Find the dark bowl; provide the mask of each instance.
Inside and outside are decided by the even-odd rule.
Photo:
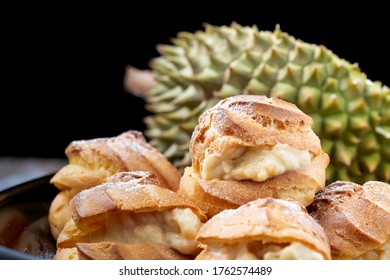
[[[0,259],[21,259],[25,260],[36,259],[53,259],[56,249],[55,241],[51,235],[48,220],[48,213],[51,202],[59,190],[49,182],[53,174],[14,186],[4,191],[0,192]]]

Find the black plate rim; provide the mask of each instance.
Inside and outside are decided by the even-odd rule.
[[[7,199],[12,197],[20,193],[25,192],[31,189],[32,188],[45,184],[49,184],[50,180],[54,175],[56,173],[52,173],[54,174],[51,174],[36,178],[16,185],[7,188],[2,191],[0,191],[0,204]]]

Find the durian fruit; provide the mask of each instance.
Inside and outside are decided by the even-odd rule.
[[[346,180],[361,183],[371,180],[390,181],[390,89],[379,82],[372,82],[360,70],[357,65],[340,58],[326,47],[307,43],[296,39],[283,32],[277,27],[274,32],[259,31],[256,26],[246,28],[234,23],[230,26],[218,26],[205,25],[205,30],[193,33],[181,32],[172,41],[173,45],[159,45],[158,50],[161,56],[152,60],[150,66],[156,83],[149,91],[146,98],[146,108],[153,114],[145,119],[147,126],[146,136],[150,139],[150,143],[161,151],[172,162],[180,168],[190,165],[190,157],[188,151],[190,136],[197,123],[197,118],[202,112],[216,104],[219,100],[230,96],[242,94],[264,95],[280,98],[293,103],[313,118],[313,130],[320,137],[324,151],[330,156],[331,161],[327,171],[327,181]]]

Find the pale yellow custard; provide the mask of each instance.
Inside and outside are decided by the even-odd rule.
[[[206,155],[202,165],[201,177],[205,180],[217,179],[230,180],[242,180],[249,179],[255,181],[262,182],[269,178],[280,175],[290,170],[297,170],[309,166],[312,157],[308,150],[298,150],[286,144],[277,143],[276,145],[259,148],[255,147],[236,146],[229,151],[225,151],[222,155],[209,150],[206,151]]]
[[[195,238],[202,224],[199,218],[189,208],[183,209],[177,208],[172,210],[159,212],[127,213],[116,214],[106,220],[106,226],[92,233],[86,242],[92,243],[104,241],[131,244],[142,243],[146,243],[166,246],[175,249],[181,253],[186,254],[196,254],[199,252],[198,243]]]
[[[212,244],[208,245],[207,250],[215,259],[228,260],[324,260],[323,255],[299,242],[294,242],[288,245],[283,245],[272,243],[263,244],[260,242],[252,242],[250,243],[240,243],[229,245],[216,245]]]

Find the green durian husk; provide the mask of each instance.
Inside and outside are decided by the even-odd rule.
[[[172,41],[173,45],[163,45],[157,46],[161,56],[151,61],[151,66],[156,84],[148,94],[147,107],[152,114],[146,119],[147,129],[145,133],[152,145],[156,147],[174,164],[181,169],[192,164],[188,149],[191,136],[200,114],[213,106],[220,100],[227,97],[242,94],[263,95],[280,98],[295,104],[313,119],[313,130],[320,138],[324,151],[328,153],[330,161],[327,171],[327,181],[346,180],[362,183],[371,180],[390,182],[390,91],[388,87],[368,79],[358,66],[340,58],[326,47],[308,43],[298,40],[277,28],[274,32],[259,31],[256,26],[246,27],[234,23],[229,26],[219,26],[205,25],[205,30],[192,33],[182,32]]]

